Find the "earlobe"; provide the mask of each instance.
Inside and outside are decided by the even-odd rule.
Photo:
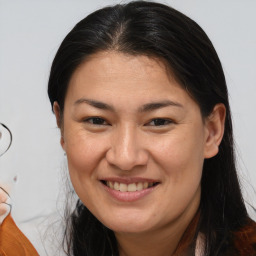
[[[64,151],[65,151],[65,144],[63,132],[63,126],[62,121],[61,112],[58,102],[55,101],[53,105],[53,110],[56,118],[56,122],[58,127],[60,130],[61,134],[60,143]]]
[[[216,105],[215,106],[212,112],[206,120],[206,131],[207,129],[206,135],[205,146],[205,150],[204,154],[205,158],[210,158],[214,156],[218,153],[219,149],[219,146],[222,140],[224,132],[225,126],[226,109],[224,105],[224,104],[221,103]]]

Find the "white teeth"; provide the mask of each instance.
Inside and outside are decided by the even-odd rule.
[[[114,187],[114,183],[110,181],[108,186],[113,189]]]
[[[133,192],[137,190],[136,184],[134,183],[130,184],[129,184],[127,189],[128,189],[129,192]]]
[[[120,183],[119,190],[122,192],[127,192],[127,186],[128,188],[127,184]]]
[[[119,190],[119,188],[120,184],[116,182],[114,184],[114,190]]]
[[[116,182],[108,181],[107,180],[106,185],[112,189],[123,192],[131,192],[140,191],[144,189],[146,189],[153,186],[154,183],[152,182],[144,182],[132,183],[128,184]]]
[[[137,190],[139,191],[143,189],[143,185],[140,181],[137,185]]]

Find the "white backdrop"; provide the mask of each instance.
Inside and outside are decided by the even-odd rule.
[[[0,0],[0,121],[9,126],[13,133],[13,144],[8,152],[0,160],[0,183],[8,183],[13,202],[13,215],[16,221],[20,223],[38,216],[46,215],[54,211],[56,207],[56,200],[60,185],[61,162],[63,161],[63,153],[59,145],[59,135],[46,93],[48,76],[51,62],[61,41],[76,23],[92,11],[109,4],[117,3],[121,1],[101,0],[88,1],[82,0],[50,0],[46,1],[22,0]],[[256,163],[255,158],[256,132],[256,120],[255,116],[256,104],[256,14],[256,1],[252,0],[169,0],[164,2],[176,8],[191,17],[201,25],[211,39],[216,48],[224,68],[230,93],[231,108],[233,112],[235,135],[238,154],[238,160],[242,183],[247,192],[245,197],[256,206],[255,196],[252,187],[256,188]]]

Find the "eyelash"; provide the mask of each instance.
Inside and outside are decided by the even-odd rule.
[[[146,126],[156,126],[156,127],[169,125],[175,122],[169,119],[159,118],[154,118],[156,119],[152,119],[150,122],[146,123]],[[103,119],[104,118],[98,117],[91,117],[83,121],[92,125],[102,126],[100,125],[108,125],[110,124]],[[150,124],[153,122],[154,122],[154,124]]]
[[[148,123],[146,125],[159,127],[160,126],[166,126],[171,124],[174,123],[173,121],[169,119],[160,118],[157,118],[153,119]],[[152,122],[154,122],[154,125],[151,125]]]
[[[99,117],[91,117],[86,119],[82,122],[88,123],[92,125],[96,125],[98,126],[105,125],[109,125],[103,118]]]

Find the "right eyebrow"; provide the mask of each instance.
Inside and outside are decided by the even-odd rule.
[[[74,105],[84,104],[84,103],[99,109],[107,110],[109,111],[113,111],[114,113],[114,109],[113,106],[110,105],[99,101],[97,101],[90,99],[85,98],[81,98],[76,101],[75,101]]]

